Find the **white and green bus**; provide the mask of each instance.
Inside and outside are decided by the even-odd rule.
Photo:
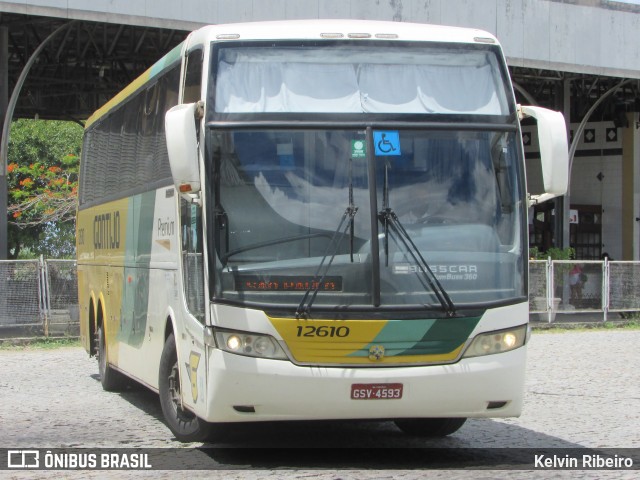
[[[567,138],[563,116],[541,108],[517,106],[501,47],[494,36],[478,30],[371,21],[294,21],[209,26],[196,31],[87,121],[81,168],[77,241],[82,343],[90,354],[97,354],[103,388],[114,391],[130,378],[158,392],[168,426],[181,441],[203,440],[219,423],[327,419],[391,419],[408,434],[440,436],[455,432],[468,417],[507,417],[521,414],[528,333],[527,195],[520,121],[524,116],[537,117],[546,199],[565,193],[567,180]]]

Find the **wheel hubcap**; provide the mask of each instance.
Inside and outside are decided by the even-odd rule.
[[[178,363],[176,362],[173,366],[168,377],[169,394],[171,401],[171,403],[177,416],[184,421],[188,421],[194,417],[192,413],[184,410],[181,405],[180,386],[180,381]]]

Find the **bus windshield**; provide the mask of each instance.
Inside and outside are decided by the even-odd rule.
[[[306,291],[315,290],[314,309],[393,307],[416,307],[440,310],[444,307],[426,274],[434,276],[457,308],[524,297],[522,232],[523,198],[520,188],[515,131],[419,129],[384,130],[370,129],[209,129],[207,133],[207,171],[215,250],[215,259],[211,259],[214,298],[243,304],[289,308],[297,307]]]
[[[513,113],[513,106],[507,101],[505,75],[500,66],[497,47],[489,45],[430,45],[410,43],[389,43],[377,41],[355,45],[330,42],[318,44],[236,46],[226,45],[213,47],[214,85],[211,89],[210,114],[283,113],[292,112],[335,113],[458,114],[503,116]]]

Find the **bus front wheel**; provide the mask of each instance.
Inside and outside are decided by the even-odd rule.
[[[467,418],[416,418],[412,419],[401,419],[394,422],[398,428],[407,434],[422,437],[444,437],[457,431],[465,422]]]
[[[180,374],[174,335],[170,334],[165,343],[160,360],[159,377],[159,396],[163,414],[170,429],[177,439],[182,442],[198,442],[206,440],[211,432],[211,424],[204,421],[191,412],[182,407],[180,388]]]

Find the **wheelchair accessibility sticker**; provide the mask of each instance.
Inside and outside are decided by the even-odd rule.
[[[401,156],[399,133],[398,131],[373,131],[374,138],[375,154],[377,156]]]

